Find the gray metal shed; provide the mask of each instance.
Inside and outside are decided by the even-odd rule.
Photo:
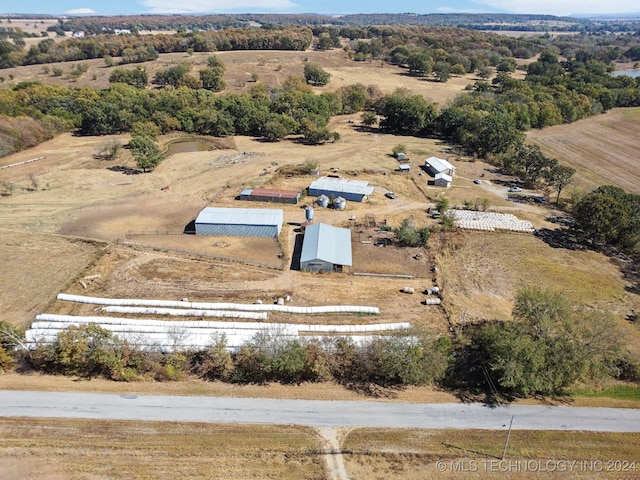
[[[306,228],[303,243],[300,260],[300,264],[301,270],[308,271],[317,272],[326,271],[324,272],[342,271],[344,266],[352,266],[351,231],[348,229],[339,228],[321,223],[311,225]]]
[[[283,224],[283,210],[277,209],[220,208],[207,207],[201,211],[195,221],[196,235],[238,236],[271,237],[278,237]]]
[[[369,186],[367,181],[353,180],[342,178],[321,177],[311,183],[308,190],[309,195],[314,196],[318,196],[325,195],[329,197],[342,197],[347,200],[361,202],[367,200],[369,196],[375,191],[374,187]]]

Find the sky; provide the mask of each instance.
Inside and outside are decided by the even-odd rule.
[[[290,0],[107,0],[3,0],[0,4],[0,13],[78,14],[103,15],[152,14],[239,13],[309,13],[332,14],[367,13],[404,13],[409,12],[421,14],[436,13],[501,13],[569,15],[640,13],[640,6],[637,0],[447,0]]]

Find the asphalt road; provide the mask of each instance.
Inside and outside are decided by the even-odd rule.
[[[584,408],[545,406],[488,406],[481,404],[418,404],[364,401],[322,401],[212,397],[128,395],[62,392],[22,391],[0,391],[0,417],[37,417],[115,419],[121,420],[266,424],[290,424],[320,427],[382,427],[456,429],[507,429],[513,416],[513,429],[530,430],[569,430],[627,432],[640,432],[640,409]]]

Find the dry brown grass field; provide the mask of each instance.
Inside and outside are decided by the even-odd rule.
[[[289,426],[278,427],[257,425],[215,425],[192,423],[104,421],[99,420],[49,419],[0,419],[0,470],[4,479],[19,480],[107,479],[171,479],[178,478],[201,479],[326,479],[322,439],[312,428]]]
[[[616,433],[526,431],[512,430],[506,454],[501,462],[506,438],[506,432],[438,430],[401,430],[356,429],[343,432],[344,461],[350,478],[354,480],[400,478],[409,480],[451,478],[487,479],[492,478],[522,478],[526,479],[553,478],[589,479],[594,478],[639,478],[638,452],[640,448],[640,434]]]
[[[629,108],[612,110],[603,115],[596,116],[573,123],[530,132],[528,136],[528,141],[539,146],[546,155],[572,166],[578,170],[580,181],[575,187],[582,188],[588,191],[605,183],[617,186],[633,193],[640,194],[640,162],[638,155],[640,132],[640,108]]]

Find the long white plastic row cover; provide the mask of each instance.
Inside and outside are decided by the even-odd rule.
[[[87,316],[77,316],[54,314],[38,314],[32,328],[37,328],[36,325],[41,322],[56,322],[77,325],[91,323],[95,323],[105,327],[108,325],[138,327],[155,327],[167,329],[176,328],[183,328],[194,329],[201,328],[210,329],[231,330],[278,331],[282,330],[295,332],[354,333],[362,333],[410,329],[412,324],[405,322],[388,323],[376,324],[346,325],[325,325],[254,322],[193,321],[170,321],[146,319],[134,319],[115,317]]]
[[[116,335],[141,349],[159,349],[165,351],[171,351],[190,347],[203,349],[212,345],[213,341],[212,337],[207,335],[187,335],[179,336],[163,333],[149,333],[141,334],[137,332],[121,332]],[[33,347],[41,343],[50,344],[56,341],[58,335],[62,330],[32,329],[25,332],[26,343]],[[252,334],[232,335],[226,337],[226,350],[235,351],[251,340]],[[377,337],[372,335],[355,335],[347,337],[358,345],[364,345],[372,342]],[[303,338],[311,340],[322,340],[323,336],[309,336]],[[296,335],[284,335],[285,338],[295,339]]]
[[[142,299],[113,299],[75,295],[61,293],[57,295],[58,300],[101,305],[136,306],[159,307],[217,310],[264,311],[274,311],[297,314],[349,313],[358,313],[379,314],[379,308],[368,306],[353,306],[349,305],[327,306],[297,307],[295,306],[260,304],[215,303]]]
[[[242,318],[260,320],[265,320],[269,317],[266,312],[250,312],[240,311],[218,310],[192,309],[183,309],[159,307],[141,307],[119,306],[108,306],[102,307],[102,311],[109,313],[142,314],[164,315],[171,316],[186,316],[209,317],[232,318]]]

